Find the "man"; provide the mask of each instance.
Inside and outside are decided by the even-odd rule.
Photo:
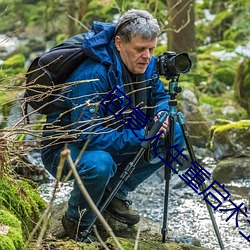
[[[131,112],[137,108],[147,116],[149,121],[157,120],[162,111],[168,111],[168,105],[169,95],[165,90],[155,70],[155,60],[153,52],[157,44],[157,37],[160,31],[157,21],[152,15],[145,11],[139,10],[130,10],[123,14],[116,25],[109,23],[94,22],[91,30],[87,33],[83,42],[87,57],[68,79],[68,87],[62,93],[62,97],[55,102],[53,111],[47,116],[47,124],[44,129],[44,148],[42,152],[42,159],[47,170],[55,177],[61,153],[66,142],[74,162],[77,158],[77,170],[88,192],[97,206],[107,197],[109,192],[115,187],[123,170],[132,159],[140,148],[140,144],[145,137],[147,130],[143,127],[130,127],[129,122]],[[165,164],[152,151],[150,160],[146,160],[142,157],[130,177],[122,186],[106,210],[111,215],[122,222],[133,225],[139,222],[140,216],[130,208],[131,203],[127,199],[128,193],[136,189],[136,187]],[[68,204],[68,210],[62,220],[65,230],[71,238],[81,237],[81,232],[92,222],[94,215],[75,182]],[[175,143],[182,149],[185,145],[177,122],[175,128]],[[168,129],[167,118],[160,130],[166,133]],[[67,175],[70,169],[66,162],[63,171],[63,176]],[[159,152],[164,152],[163,143],[159,142],[157,148]],[[80,219],[80,231],[76,230]],[[81,154],[82,149],[86,146],[85,151]],[[77,83],[83,80],[91,81]]]

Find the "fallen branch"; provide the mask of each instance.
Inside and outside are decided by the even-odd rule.
[[[69,149],[65,149],[61,152],[61,156],[62,160],[63,158],[67,159],[68,162],[71,169],[73,173],[74,178],[77,183],[80,190],[84,196],[84,197],[88,203],[93,212],[96,214],[99,220],[104,227],[107,232],[113,239],[116,246],[119,250],[124,250],[122,246],[120,244],[118,240],[114,234],[111,228],[106,221],[96,206],[85,187],[75,167],[75,165],[71,157],[71,154]]]

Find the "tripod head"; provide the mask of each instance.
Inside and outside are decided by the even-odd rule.
[[[174,78],[173,77],[169,83],[169,91],[168,89],[170,96],[170,100],[176,99],[175,98],[175,96],[182,91],[182,89],[179,85],[178,87],[179,76],[177,76],[176,79]]]

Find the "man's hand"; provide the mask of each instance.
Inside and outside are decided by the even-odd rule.
[[[163,132],[160,137],[160,138],[164,138],[166,133],[169,131],[169,122],[168,115],[167,117],[163,123],[160,129],[159,130],[158,135],[162,130]],[[162,112],[163,112],[165,111],[160,111],[159,114],[158,112],[156,116],[155,114],[154,121],[157,121],[159,118]]]

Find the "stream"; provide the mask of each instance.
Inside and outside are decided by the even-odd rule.
[[[189,237],[198,239],[203,247],[207,247],[216,250],[221,250],[205,203],[202,195],[199,195],[192,189],[177,175],[173,175],[170,181],[168,211],[168,222],[169,236],[178,239]],[[162,221],[164,210],[165,181],[163,177],[164,168],[162,169],[149,178],[149,179],[138,187],[136,191],[131,193],[128,197],[133,201],[132,208],[138,211],[142,217],[149,219],[152,223],[159,227],[159,233],[162,226]],[[229,209],[233,206],[226,200],[214,214],[221,236],[223,242],[226,250],[246,250],[250,249],[250,244],[238,231],[242,231],[247,237],[250,233],[250,227],[245,217],[240,213],[238,217],[239,227],[236,227],[236,217],[235,213],[226,223],[227,218],[234,212],[230,211],[219,211],[219,209]],[[239,194],[242,188],[250,188],[250,180],[232,182],[230,185],[225,186],[228,191],[230,190],[230,198],[234,203],[240,205],[243,201],[244,205],[242,208],[249,206],[249,201]],[[59,203],[68,200],[72,186],[72,182],[68,182],[61,187],[57,194],[55,203]],[[51,196],[51,191],[55,182],[42,184],[39,188],[40,192],[44,200],[49,201]],[[216,163],[211,157],[205,157],[200,164],[211,174]]]

